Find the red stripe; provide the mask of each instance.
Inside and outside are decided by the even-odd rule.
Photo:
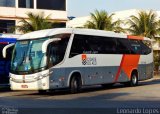
[[[8,44],[8,42],[0,42],[0,44]]]
[[[116,83],[120,75],[124,61],[125,55],[123,55],[120,66],[116,75],[114,82]]]
[[[144,40],[144,37],[138,36],[134,36],[128,35],[127,38],[130,39],[140,40]]]

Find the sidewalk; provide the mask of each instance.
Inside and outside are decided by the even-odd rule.
[[[154,79],[160,79],[160,75],[154,75]]]

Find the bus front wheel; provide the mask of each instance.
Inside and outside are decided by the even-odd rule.
[[[81,78],[79,77],[73,76],[70,83],[70,92],[73,94],[78,93],[80,91],[81,87]]]

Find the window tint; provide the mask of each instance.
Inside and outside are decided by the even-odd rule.
[[[19,8],[33,8],[33,4],[34,4],[33,0],[19,0],[18,4]]]
[[[151,42],[149,41],[140,41],[141,48],[142,52],[141,53],[145,55],[150,54],[152,51],[151,46]]]
[[[89,46],[91,49],[93,54],[112,54],[116,53],[116,39],[107,37],[103,37],[97,36],[93,37],[93,35],[89,40]]]
[[[11,58],[13,50],[14,47],[11,47],[7,49],[7,54],[6,58],[3,58],[2,51],[5,46],[9,44],[0,44],[0,51],[1,51],[0,55],[0,59],[3,60],[11,60]]]
[[[73,41],[71,49],[70,56],[71,57],[75,56],[79,54],[112,54],[116,53],[116,39],[112,38],[108,38],[99,36],[95,36],[83,35],[75,35]]]
[[[15,7],[15,0],[0,0],[0,6],[7,7]]]
[[[59,63],[63,60],[66,50],[70,36],[70,34],[62,34],[60,35],[55,35],[59,38],[61,38],[61,40],[59,41],[50,43],[48,47],[48,52],[47,50],[48,54],[47,52],[48,55],[48,59],[49,67],[51,67]]]
[[[15,21],[13,20],[0,20],[0,33],[13,33],[14,31],[13,27],[15,26]]]
[[[148,54],[152,51],[151,50],[143,41],[138,40],[126,39],[122,38],[118,38],[104,37],[98,36],[80,35],[76,34],[74,37],[71,49],[70,56],[71,57],[81,54]]]
[[[131,54],[141,54],[141,46],[138,40],[130,40],[130,41]]]
[[[84,54],[89,54],[90,53],[91,55],[91,50],[89,48],[89,44],[88,39],[89,41],[89,36],[83,35],[75,35],[75,37],[74,37],[71,49],[70,56],[71,57],[81,54],[86,53]]]
[[[129,41],[128,39],[119,38],[118,40],[117,38],[117,54],[130,54],[131,53]]]
[[[44,9],[57,10],[61,10],[65,11],[66,9],[66,0],[37,0],[37,8],[40,9]]]
[[[1,51],[0,55],[0,59],[2,59],[3,58],[2,53],[3,48],[7,45],[5,44],[0,44],[0,51]]]
[[[10,62],[11,59],[14,47],[13,45],[12,47],[8,48],[7,51],[7,55],[6,60],[9,60]]]

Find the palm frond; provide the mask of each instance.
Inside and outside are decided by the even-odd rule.
[[[54,23],[50,22],[49,23],[50,16],[51,15],[49,15],[45,17],[44,12],[42,12],[35,14],[31,12],[27,12],[26,14],[28,17],[28,19],[21,19],[19,22],[20,25],[15,27],[18,31],[25,33],[38,30],[47,29],[52,28],[52,24]]]

